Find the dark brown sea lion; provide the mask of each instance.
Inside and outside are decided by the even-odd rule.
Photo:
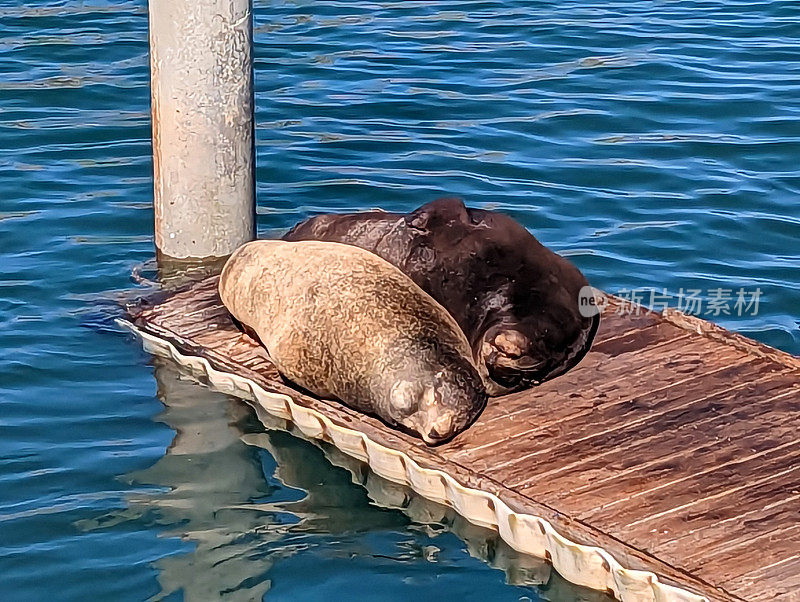
[[[481,376],[473,361],[469,343],[451,315],[397,268],[374,254],[353,246],[317,241],[295,243],[263,240],[244,244],[227,261],[220,277],[219,290],[222,301],[236,319],[254,330],[282,375],[320,397],[335,398],[358,410],[376,415],[389,424],[419,434],[429,445],[444,442],[469,426],[483,410],[487,397]]]
[[[503,213],[467,208],[460,198],[442,198],[429,203],[406,215],[377,211],[349,214],[316,216],[298,224],[282,238],[287,241],[320,240],[345,243],[369,250],[397,266],[451,313],[469,339],[476,362],[485,364],[489,375],[488,392],[495,395],[524,388],[561,374],[579,362],[588,350],[598,327],[599,315],[584,317],[579,310],[579,292],[588,284],[582,273],[567,260],[545,247],[519,223]]]

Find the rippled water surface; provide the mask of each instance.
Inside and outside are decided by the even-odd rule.
[[[153,257],[146,2],[69,1],[28,3],[0,0],[0,494],[0,600],[182,600],[320,599],[358,593],[381,599],[595,599],[596,595],[567,585],[541,562],[517,557],[489,534],[374,478],[336,455],[261,423],[246,406],[189,382],[168,365],[156,364],[110,323],[112,300],[132,288],[131,269]],[[797,355],[800,266],[800,5],[794,0],[763,2],[709,1],[521,1],[271,2],[255,1],[259,225],[262,236],[274,235],[312,212],[376,207],[406,211],[445,192],[461,195],[474,205],[505,210],[533,230],[542,241],[572,258],[597,287],[618,292],[639,288],[762,290],[758,312],[714,316],[724,325]]]

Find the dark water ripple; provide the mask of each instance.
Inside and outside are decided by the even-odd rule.
[[[0,0],[0,373],[0,592],[1,599],[252,599],[269,590],[272,598],[338,596],[358,585],[388,597],[424,596],[434,586],[446,597],[590,599],[552,576],[547,586],[535,587],[516,559],[493,562],[493,545],[444,523],[433,529],[417,516],[379,508],[316,448],[285,435],[269,435],[263,447],[243,442],[263,429],[249,410],[185,381],[114,334],[110,303],[132,287],[130,269],[153,258],[146,2],[58,0],[35,3]],[[473,205],[505,210],[579,265],[596,286],[613,291],[636,288],[762,289],[758,315],[714,317],[725,326],[799,354],[800,146],[800,7],[795,0],[761,2],[687,1],[447,2],[383,2],[255,2],[259,226],[269,236],[312,213],[377,207],[404,211],[444,193],[462,195]]]

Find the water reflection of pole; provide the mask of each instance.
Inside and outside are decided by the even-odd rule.
[[[238,425],[252,415],[248,408],[182,377],[174,365],[157,357],[154,361],[159,398],[166,406],[160,418],[177,432],[166,454],[150,468],[130,475],[137,482],[163,486],[166,492],[140,501],[151,507],[156,505],[162,523],[176,526],[165,533],[195,543],[194,552],[160,559],[157,564],[163,596],[181,590],[186,601],[219,599],[234,602],[258,599],[269,589],[269,582],[265,575],[272,563],[263,557],[253,558],[253,537],[262,544],[282,539],[286,526],[276,524],[262,513],[237,508],[253,499],[267,495],[271,492],[255,453],[240,440],[242,430]]]

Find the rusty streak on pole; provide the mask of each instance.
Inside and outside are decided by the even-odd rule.
[[[154,174],[155,238],[159,254],[175,259],[225,257],[244,242],[255,238],[254,121],[252,50],[252,0],[149,0],[152,117]]]

